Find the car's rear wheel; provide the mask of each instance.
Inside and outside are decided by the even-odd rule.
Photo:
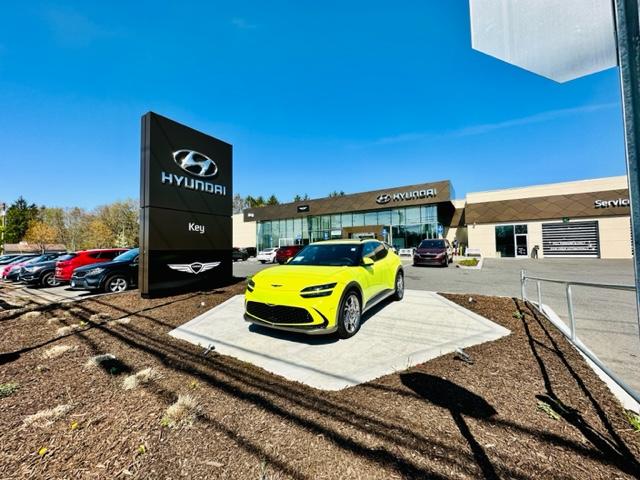
[[[402,299],[404,295],[404,278],[403,273],[402,271],[398,271],[396,275],[395,283],[395,287],[394,298],[396,300],[403,300]]]
[[[60,283],[55,277],[55,276],[54,272],[48,272],[43,275],[41,279],[41,285],[44,287],[52,287],[60,285]]]
[[[340,307],[340,312],[338,320],[338,334],[340,338],[345,339],[349,338],[356,334],[360,328],[361,324],[361,310],[362,312],[360,298],[354,290],[349,290],[342,300]]]
[[[125,291],[128,287],[128,282],[125,277],[118,275],[110,277],[106,280],[105,285],[105,291],[108,293],[117,293]]]

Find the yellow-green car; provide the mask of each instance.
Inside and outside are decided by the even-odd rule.
[[[342,338],[350,338],[360,329],[362,314],[385,299],[393,296],[397,300],[402,300],[404,293],[404,281],[402,265],[399,257],[385,244],[376,240],[335,240],[313,243],[306,246],[286,264],[266,269],[256,274],[249,280],[245,295],[245,320],[268,327],[311,334],[327,334],[335,332]]]

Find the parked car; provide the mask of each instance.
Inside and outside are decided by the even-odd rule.
[[[413,265],[435,265],[448,266],[453,260],[453,253],[452,248],[448,240],[444,239],[434,239],[430,240],[424,240],[421,242],[413,256]]]
[[[73,272],[76,268],[87,265],[97,263],[110,262],[118,255],[129,250],[120,248],[118,249],[97,249],[81,251],[66,255],[60,258],[56,264],[55,274],[55,278],[58,282],[65,283],[70,281]]]
[[[23,259],[35,257],[37,255],[35,254],[8,254],[0,256],[0,266],[6,265],[19,261]]]
[[[111,261],[104,263],[86,265],[75,269],[71,277],[70,284],[71,288],[91,290],[98,290],[111,293],[122,292],[133,286],[137,286],[138,274],[138,264],[139,248],[134,248],[118,255]]]
[[[412,256],[415,254],[416,248],[401,248],[399,249],[398,250],[398,255],[403,256]]]
[[[19,280],[29,285],[38,285],[44,287],[51,287],[59,285],[59,283],[55,278],[55,268],[57,261],[69,254],[61,253],[54,258],[47,260],[34,262],[22,267],[19,274]]]
[[[328,334],[336,331],[341,338],[348,338],[356,334],[360,327],[362,314],[390,296],[400,301],[404,294],[403,268],[400,258],[388,249],[385,244],[376,240],[336,240],[313,243],[307,246],[286,264],[262,270],[253,276],[248,282],[245,294],[245,320],[271,328],[301,332],[309,334]]]
[[[288,246],[284,246],[279,248],[276,253],[275,260],[277,263],[282,264],[286,263],[289,259],[296,255],[305,246],[301,245],[292,245]]]
[[[41,262],[46,262],[53,261],[61,256],[64,253],[46,253],[41,255],[25,259],[18,263],[13,265],[10,269],[6,275],[5,279],[9,281],[19,281],[23,270]]]
[[[244,261],[245,261],[249,258],[249,254],[248,253],[245,249],[237,248],[234,247],[232,253],[232,258],[234,262],[239,260]]]
[[[37,258],[37,255],[26,255],[28,256],[23,256],[15,258],[11,262],[4,265],[0,267],[0,277],[4,280],[8,280],[8,275],[16,269],[18,269],[28,261]]]
[[[249,257],[256,257],[257,253],[257,251],[256,247],[247,247],[243,249],[245,249],[249,255]]]
[[[18,259],[18,257],[22,257],[25,255],[21,254],[3,254],[5,255],[0,255],[0,265],[5,265],[14,261]]]
[[[265,263],[272,263],[275,261],[275,257],[278,249],[276,248],[268,248],[258,252],[257,257],[256,257],[258,261],[264,264]]]

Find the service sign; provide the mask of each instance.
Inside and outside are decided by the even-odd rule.
[[[139,283],[142,296],[148,297],[171,294],[180,291],[211,288],[229,281],[232,276],[232,148],[229,144],[149,111],[142,118],[140,264]]]

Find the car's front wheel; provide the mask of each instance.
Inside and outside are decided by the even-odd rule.
[[[338,321],[338,334],[340,338],[345,339],[349,338],[356,334],[360,328],[361,324],[361,305],[359,296],[354,290],[350,290],[344,297],[341,303]]]
[[[403,299],[404,293],[404,278],[403,273],[402,271],[398,271],[396,275],[395,284],[394,299],[399,301]]]
[[[106,280],[105,285],[105,291],[108,293],[117,293],[125,291],[128,287],[128,283],[126,278],[119,275],[114,276],[110,277]]]
[[[54,272],[48,272],[43,275],[41,279],[41,283],[43,287],[52,287],[60,285],[60,283],[55,277],[55,276]]]

